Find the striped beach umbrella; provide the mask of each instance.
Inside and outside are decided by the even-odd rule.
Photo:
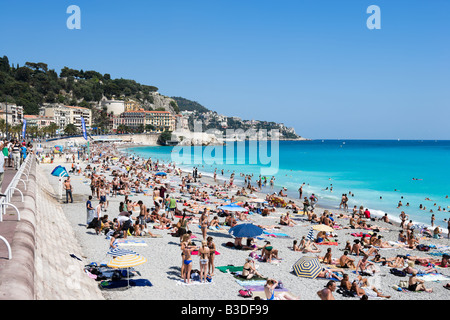
[[[116,257],[107,263],[107,266],[113,268],[129,268],[143,264],[147,262],[147,259],[139,255],[135,254],[127,254],[129,255],[125,255],[117,257]],[[128,283],[128,287],[130,287],[129,282],[129,272],[127,272],[128,278],[127,277]]]
[[[311,227],[306,238],[309,240],[314,241],[314,231]]]
[[[135,254],[128,254],[126,255],[120,256],[113,259],[107,263],[108,268],[109,267],[116,268],[128,268],[136,266],[143,264],[147,262],[147,259],[139,255]]]
[[[332,232],[334,229],[333,228],[323,224],[317,224],[319,225],[314,225],[312,228],[317,231]]]
[[[137,253],[131,250],[118,248],[114,248],[107,252],[108,255],[113,255],[111,256],[117,257],[127,255],[138,255]]]
[[[321,271],[322,267],[318,259],[314,257],[302,257],[293,265],[293,269],[295,273],[297,276],[306,278],[315,279]]]

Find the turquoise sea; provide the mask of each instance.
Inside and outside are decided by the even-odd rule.
[[[436,218],[435,223],[447,230],[447,223],[443,221],[450,218],[450,199],[445,197],[450,194],[450,141],[344,140],[313,140],[311,141],[281,141],[272,149],[269,141],[266,149],[259,149],[266,144],[257,145],[256,149],[252,149],[254,142],[239,145],[234,143],[234,148],[220,146],[215,149],[210,147],[143,147],[127,148],[126,152],[147,158],[158,159],[165,162],[172,161],[190,171],[196,165],[199,171],[211,175],[218,168],[218,177],[222,178],[220,170],[224,169],[223,178],[229,179],[231,172],[235,172],[236,182],[243,181],[239,173],[254,174],[253,183],[261,173],[261,168],[279,169],[275,174],[263,173],[269,178],[275,176],[275,186],[272,191],[268,185],[262,189],[268,193],[280,191],[282,187],[286,187],[290,196],[298,198],[298,188],[304,183],[303,191],[304,195],[316,194],[322,206],[330,208],[338,208],[342,194],[352,194],[349,198],[349,210],[355,205],[369,208],[372,213],[379,215],[386,213],[393,219],[397,220],[401,211],[405,211],[413,221],[429,225],[431,216],[434,212]],[[203,156],[201,161],[193,156],[199,154]],[[404,206],[396,208],[400,200]],[[440,206],[448,211],[437,211]],[[180,155],[185,155],[185,160],[181,159]],[[422,204],[426,210],[418,208]],[[268,164],[267,157],[273,160]],[[245,154],[238,151],[245,150]]]

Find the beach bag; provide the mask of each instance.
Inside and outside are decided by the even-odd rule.
[[[192,273],[191,275],[191,279],[195,281],[200,281],[200,277],[199,273]]]
[[[253,295],[251,291],[247,289],[240,289],[239,291],[239,295],[242,297],[247,298],[251,298]]]
[[[406,277],[406,275],[407,275],[405,271],[400,270],[396,268],[392,268],[391,270],[390,268],[390,273],[396,276],[402,277]]]
[[[417,249],[420,251],[429,251],[430,249],[430,247],[426,245],[420,244],[418,246],[417,244]]]

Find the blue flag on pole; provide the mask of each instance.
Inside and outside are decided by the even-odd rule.
[[[87,136],[86,127],[85,121],[83,117],[81,117],[82,129],[83,133],[83,137],[87,140],[88,140]]]
[[[26,132],[26,128],[27,122],[24,118],[23,122],[22,135],[23,139],[25,139]]]

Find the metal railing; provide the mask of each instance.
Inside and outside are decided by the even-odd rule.
[[[29,176],[35,155],[32,153],[28,154],[26,158],[18,170],[8,186],[5,191],[3,195],[0,199],[0,222],[4,221],[2,216],[6,214],[6,208],[9,207],[13,208],[17,214],[17,221],[20,221],[20,212],[16,206],[10,202],[11,200],[15,192],[15,191],[19,192],[21,197],[21,201],[24,202],[23,192],[18,188],[18,185],[21,181],[25,190],[27,189],[27,183],[29,180]],[[1,240],[6,244],[8,251],[8,259],[12,259],[11,247],[8,241],[4,237],[0,236],[0,240]]]

